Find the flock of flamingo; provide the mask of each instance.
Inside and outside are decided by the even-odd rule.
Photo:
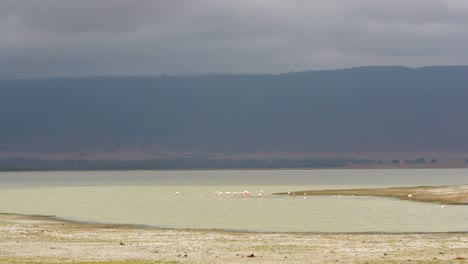
[[[214,194],[218,197],[252,197],[252,195],[250,191],[244,190],[245,191],[231,192],[227,191],[223,193],[223,192],[218,191],[214,191]],[[258,197],[262,197],[266,195],[268,196],[272,195],[272,193],[264,194],[266,193],[262,190],[261,189],[257,195]],[[176,192],[172,195],[177,196],[179,196],[180,192]],[[202,193],[198,196],[202,197]]]
[[[234,192],[226,191],[227,192],[214,191],[214,194],[218,197],[255,197],[255,195],[252,195],[250,191],[245,190],[243,191]],[[267,193],[267,194],[262,190],[260,190],[256,197],[272,196],[272,193]],[[296,194],[297,193],[288,192],[287,194],[288,196],[291,195],[295,196]],[[177,196],[179,196],[180,192],[176,192],[172,195]],[[305,192],[304,195],[303,199],[305,200],[307,195]],[[200,197],[202,197],[202,194],[199,194]]]
[[[231,197],[251,197],[251,192],[244,190],[245,191],[233,192],[228,192],[230,191],[224,192],[214,191],[214,194],[219,197],[226,196]],[[257,196],[259,197],[263,197],[265,194],[263,190],[260,190],[260,191]],[[271,195],[271,193],[267,194],[270,195]]]

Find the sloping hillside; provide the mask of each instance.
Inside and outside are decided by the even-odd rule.
[[[226,154],[256,152],[319,152],[392,151],[399,152],[432,151],[458,152],[468,149],[468,67],[428,67],[415,69],[400,67],[365,67],[341,70],[311,71],[274,75],[212,75],[188,77],[107,77],[18,80],[0,80],[0,151],[40,152],[44,153],[94,150],[110,152],[128,148],[141,149],[159,147],[167,150]]]

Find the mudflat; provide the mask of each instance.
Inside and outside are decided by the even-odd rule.
[[[405,187],[379,188],[357,189],[318,190],[310,190],[294,191],[286,193],[278,193],[275,195],[344,195],[367,196],[375,196],[388,197],[421,202],[428,202],[452,205],[468,205],[468,185],[457,185],[453,186],[427,186]]]
[[[468,263],[468,233],[295,233],[271,233],[229,232],[217,230],[178,230],[156,229],[133,226],[79,223],[56,219],[52,217],[0,214],[0,263],[64,263],[68,262],[83,263]]]

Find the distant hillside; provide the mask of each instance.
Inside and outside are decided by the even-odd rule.
[[[125,148],[146,148],[154,145],[166,149],[197,152],[226,153],[265,152],[273,151],[288,152],[365,151],[464,151],[468,149],[468,66],[452,67],[427,67],[414,69],[402,67],[364,67],[340,70],[311,71],[274,75],[212,75],[189,77],[109,77],[20,80],[0,80],[0,151],[49,152],[100,150],[114,151]]]

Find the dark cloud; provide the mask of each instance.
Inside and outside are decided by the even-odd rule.
[[[468,45],[468,3],[461,0],[393,0],[335,0],[321,1],[299,0],[238,0],[234,1],[206,0],[181,1],[177,0],[86,0],[74,1],[52,0],[31,1],[23,0],[3,0],[0,6],[0,78],[44,77],[50,76],[129,75],[149,75],[172,74],[285,72],[293,70],[339,68],[366,65],[399,65],[412,66],[458,64],[468,64],[468,54],[464,51]]]

